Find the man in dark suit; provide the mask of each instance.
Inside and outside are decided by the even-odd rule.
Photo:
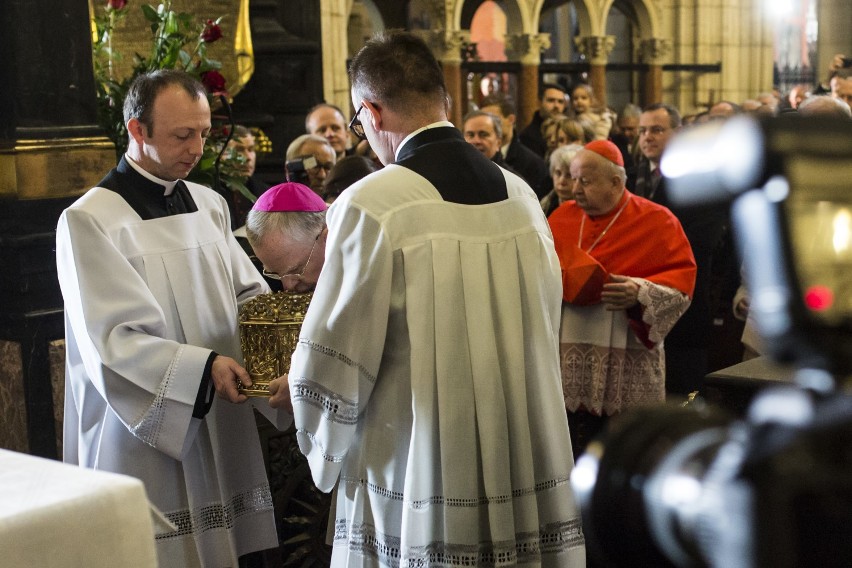
[[[668,207],[681,223],[692,248],[697,267],[696,283],[692,304],[666,337],[666,388],[669,395],[681,396],[702,388],[704,376],[708,373],[709,342],[712,335],[712,306],[711,281],[713,254],[718,248],[725,231],[727,215],[724,209],[707,206],[685,208],[672,206],[667,195],[666,182],[659,169],[660,160],[669,141],[681,125],[680,113],[673,107],[660,102],[645,108],[640,117],[638,130],[640,155],[631,179],[634,193]]]
[[[529,125],[519,133],[520,142],[541,157],[545,157],[547,146],[541,131],[542,122],[547,118],[565,113],[567,99],[565,90],[560,84],[546,83],[542,86],[541,93],[540,106]]]
[[[502,135],[501,123],[498,116],[484,111],[472,111],[463,117],[462,126],[462,133],[466,141],[473,146],[487,158],[498,165],[518,176],[522,177],[519,173],[506,163],[500,150]]]
[[[502,139],[500,153],[506,164],[521,175],[534,190],[540,199],[546,194],[549,187],[549,173],[547,165],[541,157],[521,143],[515,130],[516,116],[514,107],[507,97],[501,93],[494,93],[483,99],[480,108],[481,110],[495,115],[500,118],[502,130]]]

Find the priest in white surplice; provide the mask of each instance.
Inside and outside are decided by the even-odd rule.
[[[139,77],[129,91],[124,113],[130,139],[127,154],[102,181],[62,213],[57,230],[57,262],[66,315],[66,400],[64,424],[64,460],[83,466],[131,475],[144,481],[148,497],[178,529],[157,534],[159,566],[235,567],[243,555],[278,546],[272,505],[252,407],[236,389],[236,380],[251,381],[239,363],[238,306],[268,288],[231,233],[229,215],[225,199],[206,187],[181,181],[197,163],[212,122],[203,85],[181,72],[161,71]],[[274,422],[278,418],[265,402],[259,405]]]
[[[547,223],[533,190],[520,178],[500,168],[466,142],[447,118],[448,101],[441,68],[424,42],[411,34],[395,33],[371,39],[350,64],[354,133],[368,142],[386,166],[347,189],[328,210],[324,264],[292,360],[291,373],[274,382],[273,406],[293,407],[299,442],[319,489],[336,492],[332,566],[585,566],[585,548],[580,519],[568,482],[573,463],[561,388],[558,347],[561,298],[560,269]]]

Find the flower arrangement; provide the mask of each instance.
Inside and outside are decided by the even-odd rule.
[[[130,73],[125,77],[118,77],[117,68],[123,57],[113,46],[113,38],[117,25],[127,16],[128,0],[108,0],[94,16],[93,59],[99,123],[116,146],[117,157],[122,156],[127,148],[127,133],[123,117],[123,102],[130,84],[140,74],[159,69],[180,69],[196,77],[205,85],[212,110],[220,106],[220,95],[228,96],[225,77],[220,72],[221,62],[207,56],[207,46],[222,38],[221,18],[198,21],[194,15],[173,11],[170,0],[166,0],[156,7],[146,4],[141,5],[142,12],[151,29],[152,39],[150,52],[146,57],[135,52]],[[225,151],[231,127],[214,114],[212,130],[207,140],[202,158],[188,179],[213,187],[218,180],[232,191],[239,193],[253,203],[256,198],[245,186],[245,158],[235,152]]]

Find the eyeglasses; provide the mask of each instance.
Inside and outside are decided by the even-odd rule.
[[[359,108],[354,115],[348,126],[349,130],[360,140],[363,141],[367,140],[365,133],[364,128],[361,122],[358,117],[360,113],[364,108],[363,102],[359,107]]]
[[[289,278],[293,278],[299,281],[303,276],[309,264],[319,238],[322,234],[324,228],[316,237],[311,249],[307,260],[299,273],[290,273],[282,275],[273,272],[269,272],[264,266],[262,269],[262,273],[265,277],[276,280],[282,281]]]
[[[670,129],[659,126],[654,126],[650,127],[638,127],[638,133],[641,137],[643,135],[652,134],[658,136],[664,133]]]

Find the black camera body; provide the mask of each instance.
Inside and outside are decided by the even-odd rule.
[[[317,164],[317,159],[313,156],[304,156],[292,160],[286,161],[285,166],[287,181],[307,185],[309,180],[307,170],[316,168]]]
[[[700,128],[673,140],[663,159],[663,172],[669,179],[672,200],[679,204],[732,201],[732,218],[758,329],[773,359],[796,366],[795,382],[759,391],[743,418],[735,418],[699,405],[638,409],[610,421],[610,427],[578,460],[571,479],[581,509],[589,554],[604,566],[703,566],[733,568],[852,566],[852,397],[844,391],[841,379],[852,371],[852,122],[791,116],[759,122],[744,118]]]

